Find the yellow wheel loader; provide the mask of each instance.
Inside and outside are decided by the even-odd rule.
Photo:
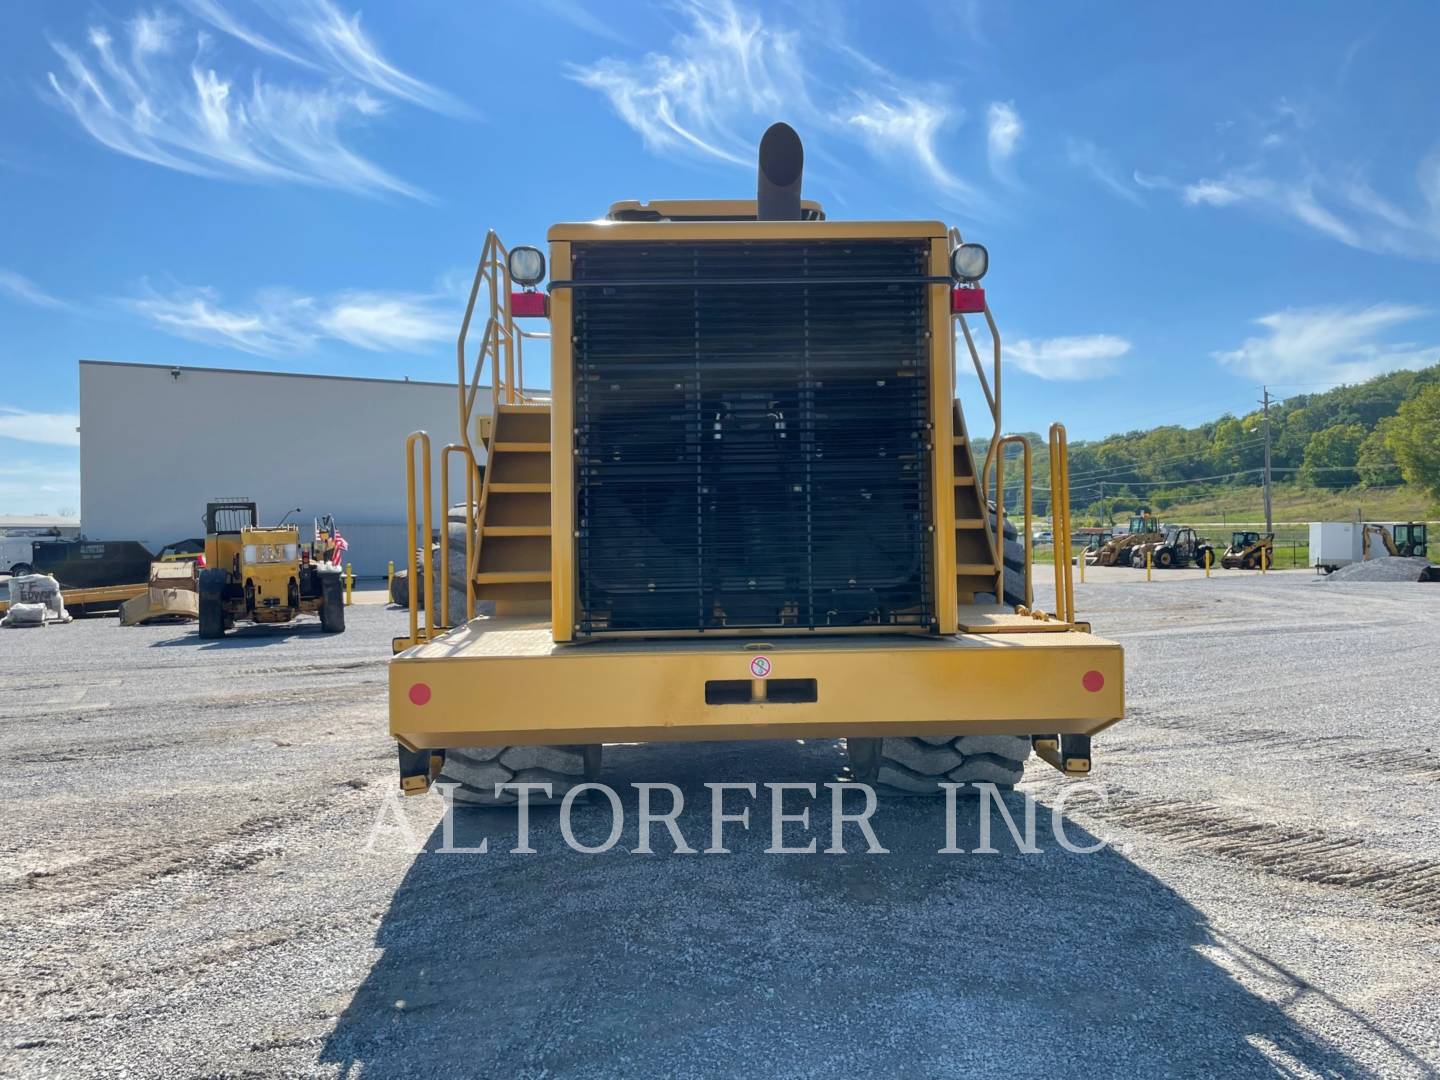
[[[459,441],[444,447],[438,472],[448,486],[452,453],[465,464],[465,515],[438,548],[439,575],[465,602],[457,612],[444,585],[422,612],[412,589],[408,625],[389,670],[389,716],[403,792],[422,794],[434,780],[455,784],[454,799],[481,806],[515,802],[519,783],[542,783],[552,799],[597,773],[603,743],[808,738],[845,740],[853,777],[892,792],[933,794],[945,783],[1016,783],[1031,752],[1071,777],[1089,773],[1092,737],[1123,717],[1123,651],[1076,618],[1071,563],[1056,560],[1053,611],[1038,610],[1032,595],[1029,442],[1001,434],[1000,338],[981,284],[989,254],[938,221],[834,221],[800,194],[803,151],[795,131],[777,123],[762,138],[755,200],[617,202],[603,220],[553,225],[547,251],[486,240],[457,342]],[[431,436],[417,431],[408,439],[410,535],[434,535]],[[975,457],[955,386],[958,335],[982,380],[988,441],[984,460]],[[551,391],[543,398],[526,393],[521,318],[549,319]],[[1071,551],[1065,430],[1049,431],[1055,551]],[[1024,540],[1004,510],[1004,452],[1012,443],[1024,453]],[[993,356],[982,362],[967,319],[985,322]],[[434,555],[421,546],[424,580],[432,580]]]
[[[301,545],[298,525],[260,526],[254,501],[233,499],[209,502],[206,510],[205,567],[198,578],[198,631],[200,638],[220,638],[238,622],[281,624],[291,622],[302,614],[318,615],[323,632],[339,633],[345,630],[344,591],[340,566],[329,561],[329,546],[333,541],[333,522],[328,533],[318,526],[316,543]]]

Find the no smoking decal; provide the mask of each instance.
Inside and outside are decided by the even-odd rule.
[[[766,678],[771,672],[772,667],[771,662],[767,656],[755,656],[750,662],[750,671],[755,678]]]

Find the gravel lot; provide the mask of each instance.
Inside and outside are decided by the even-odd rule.
[[[1069,785],[1033,761],[1020,791],[1040,804],[1039,853],[1022,855],[1001,828],[995,855],[943,855],[943,809],[928,802],[884,802],[873,823],[889,855],[868,855],[852,832],[849,855],[769,855],[769,800],[754,804],[750,832],[727,831],[731,855],[676,854],[660,828],[651,855],[635,855],[634,794],[619,845],[602,856],[569,851],[552,808],[533,812],[532,855],[513,855],[514,813],[470,812],[457,825],[457,845],[490,844],[489,854],[442,855],[438,797],[394,803],[429,853],[413,854],[394,816],[375,829],[395,772],[384,716],[385,663],[404,614],[375,604],[352,607],[345,636],[255,628],[203,645],[184,627],[121,629],[110,619],[0,635],[0,813],[0,1074],[21,1076],[654,1075],[1160,1075],[1425,1076],[1440,1069],[1440,663],[1440,585],[1322,584],[1303,573],[1090,581],[1080,588],[1081,615],[1126,644],[1131,718],[1097,741],[1097,774],[1110,798],[1076,795],[1064,817],[1072,842],[1109,841],[1096,854],[1069,854],[1051,834],[1049,810]],[[604,779],[625,791],[637,781],[677,783],[688,800],[679,824],[693,847],[709,846],[708,781],[833,781],[843,766],[834,742],[607,747]],[[593,844],[609,831],[604,802],[576,808],[575,833]],[[978,809],[960,804],[959,842],[974,849]],[[811,834],[829,840],[828,801],[814,803]]]

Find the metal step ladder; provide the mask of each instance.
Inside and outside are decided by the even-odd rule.
[[[473,584],[477,610],[493,609],[496,615],[547,614],[550,606],[551,558],[551,408],[548,403],[498,404],[494,416],[480,426],[487,462],[476,522],[477,558]]]
[[[956,523],[955,534],[955,552],[958,600],[961,605],[973,603],[976,593],[995,593],[1000,569],[1000,555],[995,549],[980,476],[974,458],[960,403],[955,401],[953,416],[954,506]]]

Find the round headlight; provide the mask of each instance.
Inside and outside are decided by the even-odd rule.
[[[954,248],[951,253],[951,267],[953,276],[958,280],[970,282],[978,281],[983,278],[988,270],[988,251],[983,245],[972,243],[965,243]]]
[[[520,246],[511,250],[508,255],[507,264],[511,279],[523,286],[530,287],[536,285],[545,278],[545,257],[536,247]]]

